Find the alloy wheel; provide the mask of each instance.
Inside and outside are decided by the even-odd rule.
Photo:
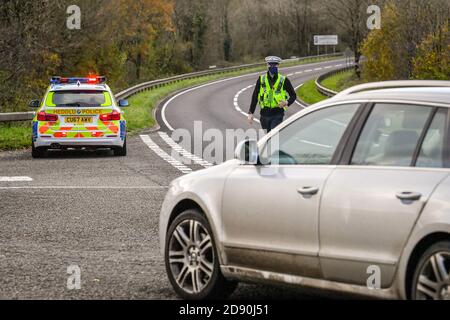
[[[192,219],[188,219],[180,222],[170,235],[168,256],[170,268],[173,276],[178,286],[186,292],[192,294],[196,294],[200,292],[210,283],[214,269],[215,258],[211,236],[205,226],[199,221]]]
[[[418,277],[416,287],[416,294],[415,299],[420,300],[450,300],[450,252],[438,252],[429,257],[423,266]]]

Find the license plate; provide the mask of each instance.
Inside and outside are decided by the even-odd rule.
[[[76,123],[74,124],[83,123],[91,123],[93,122],[93,118],[91,117],[66,117],[65,120],[66,123]]]

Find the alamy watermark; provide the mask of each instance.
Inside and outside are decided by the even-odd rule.
[[[367,28],[370,30],[381,29],[381,8],[377,5],[370,5],[367,9],[367,14],[369,14],[370,15],[367,21]]]
[[[79,6],[75,5],[71,5],[67,8],[66,12],[68,16],[66,22],[66,27],[70,30],[80,30],[81,28],[81,10]]]
[[[204,129],[202,121],[194,121],[194,128],[192,132],[186,129],[177,129],[172,132],[171,137],[182,149],[213,164],[218,164],[234,158],[236,146],[242,141],[247,140],[259,140],[266,135],[265,131],[261,129],[250,128],[246,130],[244,129],[227,129],[224,131],[214,128]],[[186,165],[192,164],[192,158],[183,156],[178,150],[172,148],[172,157],[182,163]]]
[[[67,289],[70,290],[80,290],[81,288],[81,268],[77,265],[70,265],[67,269],[67,273],[69,276],[67,279]]]
[[[381,269],[379,266],[375,265],[370,265],[367,269],[367,274],[369,274],[369,276],[366,283],[367,284],[367,288],[374,290],[375,289],[381,289]]]

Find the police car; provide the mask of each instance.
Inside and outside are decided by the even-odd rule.
[[[122,100],[117,102],[111,90],[106,83],[106,78],[102,76],[90,76],[85,78],[75,78],[53,77],[43,101],[36,100],[30,101],[30,107],[38,109],[32,123],[32,158],[40,158],[46,155],[47,150],[76,149],[89,149],[108,148],[113,150],[115,156],[126,156],[127,151],[126,144],[126,122],[121,108],[128,106],[128,101]]]

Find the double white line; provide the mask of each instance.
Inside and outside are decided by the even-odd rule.
[[[160,157],[165,161],[167,162],[180,171],[185,174],[191,173],[192,169],[186,166],[179,161],[172,157],[164,151],[155,143],[153,141],[148,135],[140,135],[140,137],[145,144]]]
[[[140,137],[145,144],[161,158],[168,163],[183,173],[187,174],[192,172],[193,170],[182,163],[178,160],[171,156],[163,150],[147,135],[141,135]],[[214,165],[207,161],[189,152],[184,149],[179,145],[170,137],[166,133],[162,132],[158,132],[159,136],[175,151],[183,157],[194,162],[194,163],[206,168],[212,167]]]

